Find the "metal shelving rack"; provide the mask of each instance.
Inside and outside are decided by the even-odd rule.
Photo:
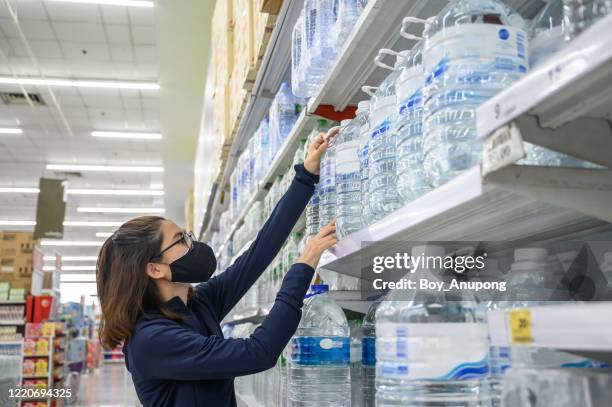
[[[477,134],[483,141],[483,165],[476,166],[387,216],[340,241],[323,256],[319,267],[342,274],[361,277],[362,258],[393,247],[403,241],[548,239],[558,237],[574,237],[612,229],[612,124],[612,15],[608,15],[569,43],[553,57],[528,73],[521,79],[479,107],[477,111]],[[321,106],[328,105],[338,112],[366,97],[359,92],[362,85],[377,85],[385,73],[375,71],[372,62],[379,48],[403,49],[398,30],[402,16],[428,17],[436,14],[447,1],[370,0],[319,93],[310,100],[264,179],[223,240],[228,240],[241,225],[248,209],[265,195],[271,182],[288,167],[301,137],[312,128],[315,114]],[[611,303],[557,305],[528,309],[531,318],[532,338],[523,346],[544,346],[568,350],[610,361],[612,353],[612,330],[603,323],[612,312]],[[515,163],[521,158],[523,140],[602,165],[597,169],[520,166]],[[289,38],[301,2],[285,1],[283,8],[284,22],[275,28],[264,65],[274,65],[275,78],[281,78],[282,65],[288,69],[288,42],[279,38]],[[261,87],[255,86],[260,93],[243,118],[233,150],[236,158],[271,102],[262,97]],[[509,328],[509,313],[500,311],[491,316],[492,341],[500,344],[514,341]],[[345,309],[364,312],[368,304],[356,293],[332,293]],[[232,316],[225,323],[257,322],[267,315],[268,306]],[[527,17],[533,17],[545,3],[514,0],[508,2]],[[203,228],[204,235],[214,229],[220,213],[219,197],[213,195],[209,221]],[[260,84],[271,71],[266,71],[257,77]],[[226,186],[223,182],[217,191],[222,192]],[[276,91],[270,86],[268,98]],[[224,171],[230,172],[231,159]]]

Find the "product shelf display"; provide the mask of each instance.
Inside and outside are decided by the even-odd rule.
[[[268,314],[284,274],[309,238],[331,219],[337,219],[339,242],[322,255],[315,282],[305,302],[300,328],[274,369],[236,381],[238,405],[329,405],[380,406],[425,404],[515,406],[531,405],[607,405],[610,399],[612,334],[602,322],[610,312],[610,302],[590,303],[564,300],[547,305],[534,300],[509,301],[505,306],[475,294],[447,304],[447,296],[428,288],[416,293],[399,289],[365,292],[374,280],[371,258],[403,249],[407,242],[493,242],[500,247],[527,241],[514,252],[514,262],[503,265],[510,285],[521,286],[519,269],[545,281],[544,271],[556,270],[548,252],[529,246],[529,242],[549,242],[558,239],[585,241],[610,236],[612,185],[610,108],[612,9],[606,2],[561,0],[542,2],[481,0],[423,1],[345,1],[309,0],[283,3],[272,37],[254,87],[260,89],[265,73],[284,71],[266,102],[260,99],[247,107],[232,146],[233,157],[211,197],[201,235],[211,243],[220,259],[220,272],[246,250],[291,176],[291,165],[303,160],[311,136],[340,122],[340,131],[322,158],[320,182],[303,218],[280,253],[222,325],[235,337],[247,337]],[[255,148],[265,119],[272,140],[279,127],[275,109],[289,82],[293,99],[302,110],[291,117],[290,129],[265,160]],[[597,254],[605,279],[610,280],[611,255]],[[411,247],[442,256],[445,249],[433,243]],[[558,403],[553,402],[554,388],[561,389]],[[574,385],[586,390],[570,392]]]

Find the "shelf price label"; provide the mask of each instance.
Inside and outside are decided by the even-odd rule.
[[[523,138],[515,122],[512,122],[499,128],[494,132],[484,141],[483,148],[482,171],[484,176],[490,173],[513,163],[525,156],[523,145]]]
[[[516,309],[509,312],[510,331],[512,343],[519,344],[527,344],[533,342],[532,329],[532,317],[530,309]]]

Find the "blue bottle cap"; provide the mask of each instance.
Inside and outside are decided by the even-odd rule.
[[[329,286],[326,284],[318,284],[314,285],[311,285],[311,290],[312,292],[317,294],[320,293],[328,292],[329,290]]]

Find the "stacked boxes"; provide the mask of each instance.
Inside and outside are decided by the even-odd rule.
[[[19,288],[30,289],[33,274],[38,274],[42,272],[43,254],[31,232],[6,232],[0,232],[0,281],[9,282],[12,288]]]

